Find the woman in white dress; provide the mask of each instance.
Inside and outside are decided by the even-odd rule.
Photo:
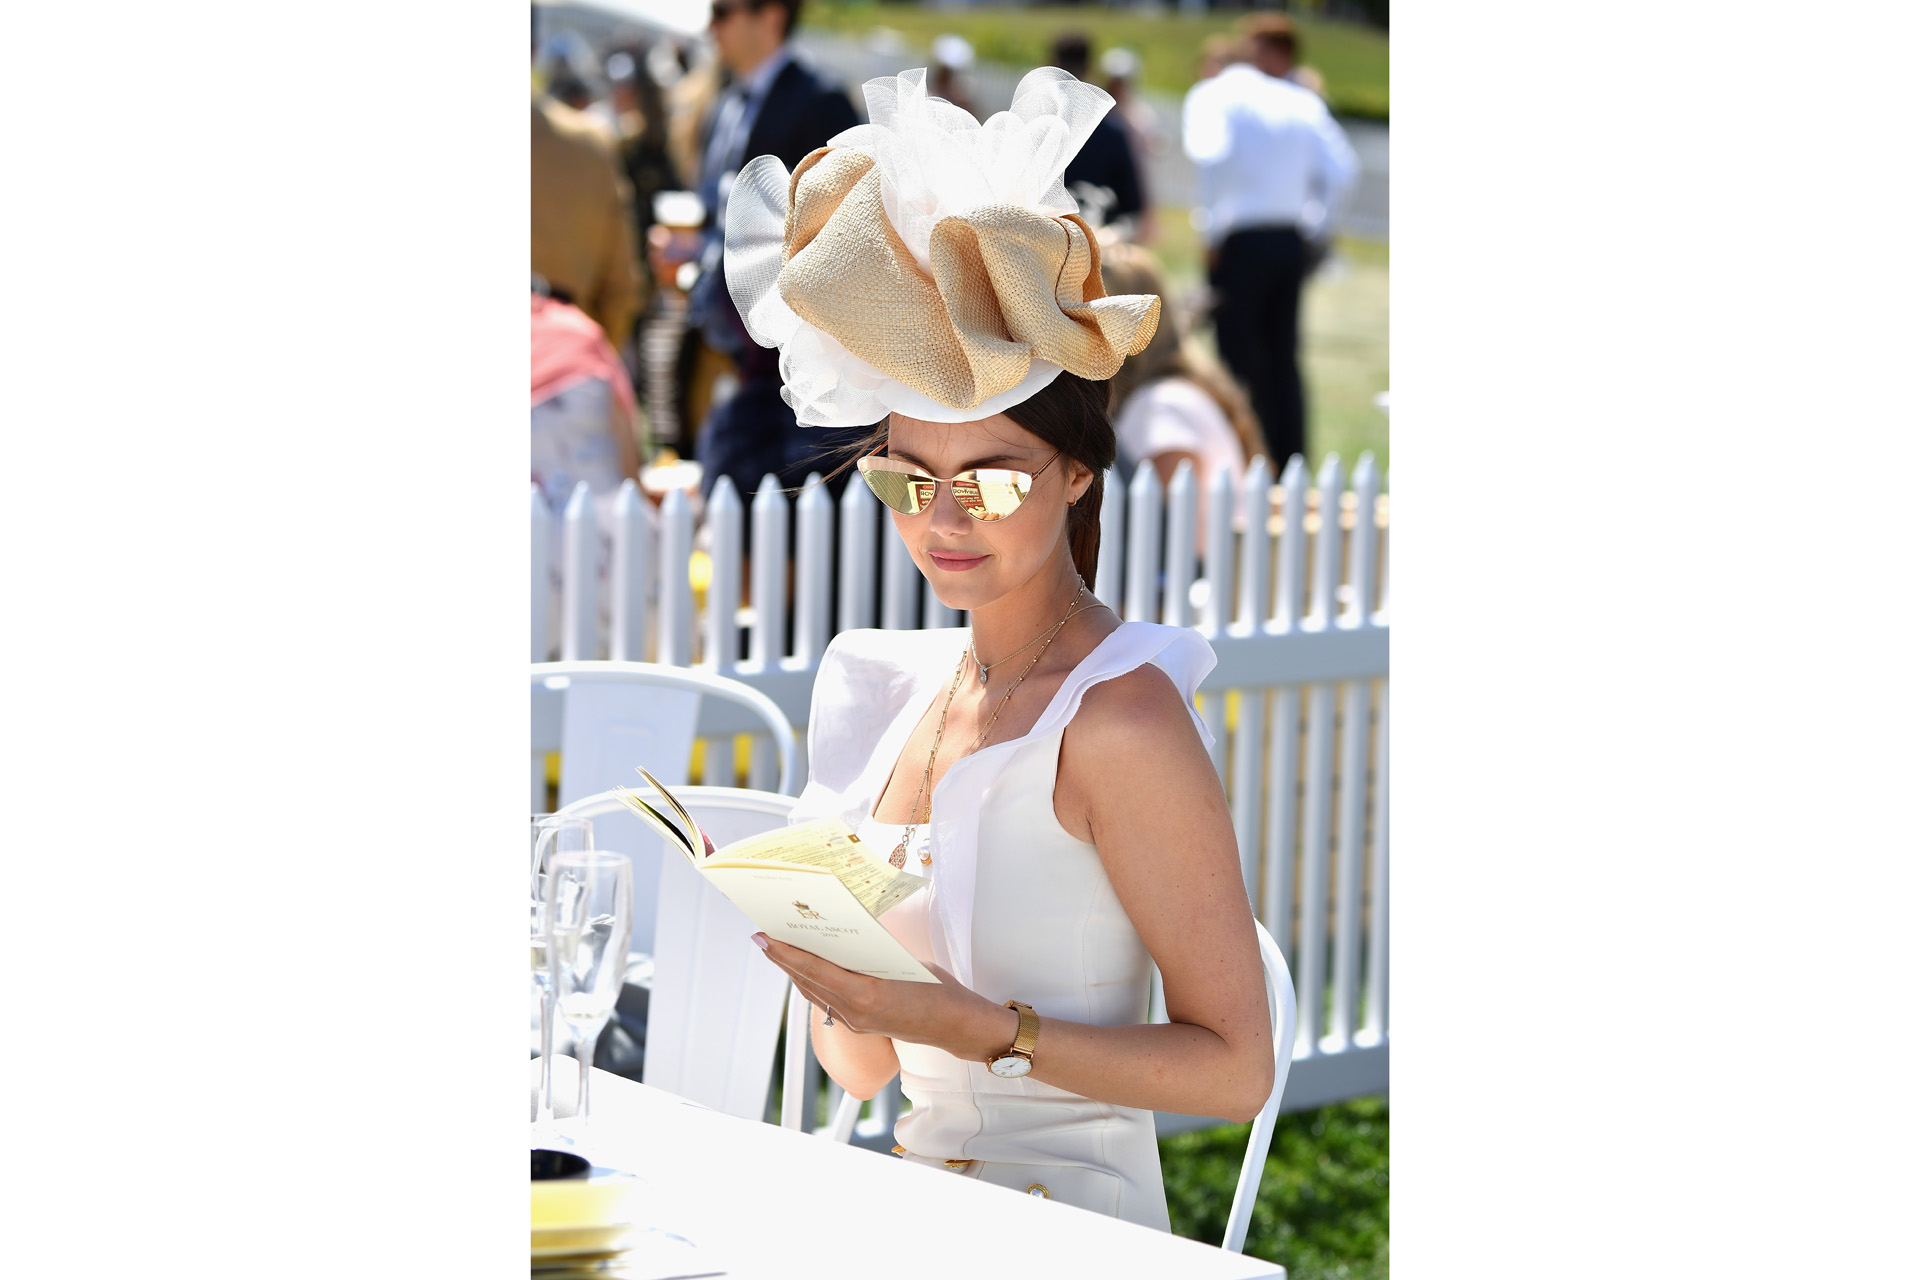
[[[1024,79],[1012,110],[981,126],[926,93],[920,71],[867,84],[871,123],[841,135],[790,174],[770,156],[743,168],[729,197],[728,281],[755,340],[781,347],[786,394],[803,424],[877,427],[859,467],[937,597],[969,615],[970,628],[840,634],[821,663],[809,727],[810,779],[794,818],[836,815],[929,885],[883,921],[942,980],[937,985],[866,978],[759,934],[754,937],[814,1005],[812,1041],[826,1071],[853,1095],[869,1098],[897,1073],[912,1109],[896,1124],[897,1153],[910,1160],[1163,1229],[1168,1225],[1151,1113],[1156,1109],[1250,1120],[1271,1092],[1273,1048],[1258,950],[1225,799],[1191,700],[1214,657],[1195,631],[1120,620],[1086,590],[1097,559],[1102,475],[1115,456],[1106,381],[1154,332],[1158,298],[1104,294],[1095,245],[1058,176],[1110,98],[1052,68]],[[1147,1024],[1151,965],[1161,970],[1170,1023]]]

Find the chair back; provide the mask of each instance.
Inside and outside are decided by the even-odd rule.
[[[593,820],[596,846],[630,854],[638,865],[643,851],[654,875],[653,976],[648,1006],[643,1081],[732,1116],[758,1121],[765,1115],[788,980],[749,939],[757,926],[677,853],[663,857],[664,840],[611,791],[578,800],[561,811]],[[718,846],[785,825],[794,798],[739,788],[673,787],[676,796]],[[631,788],[643,798],[658,799],[650,787]],[[636,937],[638,933],[639,885],[636,877]]]
[[[798,792],[797,751],[792,725],[772,700],[744,683],[700,670],[637,662],[578,661],[532,664],[532,752],[533,812],[544,809],[546,753],[557,751],[561,754],[559,801],[562,808],[620,786],[636,786],[642,782],[634,767],[641,764],[677,793],[687,781],[693,742],[702,718],[702,699],[709,698],[746,709],[749,721],[772,735],[779,757],[778,791],[785,796]],[[658,839],[649,831],[645,851],[622,848],[634,858],[635,917],[632,950],[654,953]]]
[[[1297,1025],[1297,1007],[1293,981],[1283,954],[1263,924],[1254,921],[1265,977],[1272,1025],[1275,1060],[1273,1085],[1269,1098],[1254,1121],[1230,1213],[1222,1248],[1238,1253],[1243,1247],[1293,1054]]]

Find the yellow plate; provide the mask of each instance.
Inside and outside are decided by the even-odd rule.
[[[531,1257],[536,1260],[593,1255],[611,1256],[624,1250],[635,1228],[629,1222],[602,1226],[534,1229],[531,1234]]]
[[[631,1219],[631,1197],[635,1188],[635,1179],[622,1175],[586,1179],[559,1179],[531,1183],[531,1222],[534,1229],[596,1227],[628,1223]]]

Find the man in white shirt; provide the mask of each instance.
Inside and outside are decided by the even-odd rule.
[[[1297,362],[1299,298],[1304,279],[1332,231],[1332,217],[1357,176],[1357,162],[1349,143],[1318,96],[1288,79],[1296,56],[1292,24],[1281,15],[1261,14],[1247,22],[1251,64],[1235,63],[1189,90],[1183,109],[1183,146],[1196,165],[1200,194],[1194,217],[1208,247],[1209,275],[1217,301],[1214,314],[1220,355],[1248,391],[1276,468],[1305,449],[1305,399]]]

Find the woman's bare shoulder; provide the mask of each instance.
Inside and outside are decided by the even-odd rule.
[[[1157,666],[1148,663],[1101,681],[1087,690],[1069,726],[1069,737],[1077,739],[1076,745],[1099,752],[1107,750],[1158,756],[1202,747],[1188,706],[1171,678]]]

